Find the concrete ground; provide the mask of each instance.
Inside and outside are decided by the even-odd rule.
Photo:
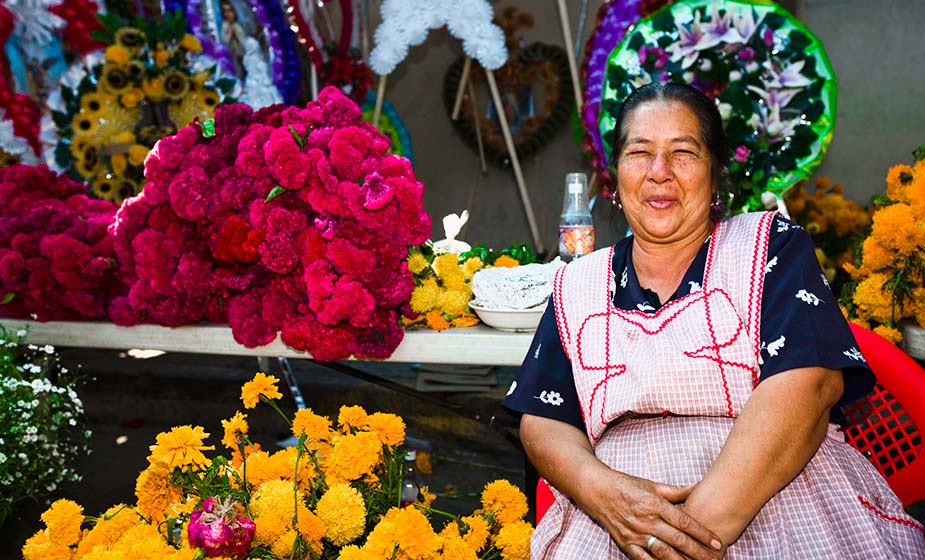
[[[148,448],[158,433],[183,424],[201,425],[211,436],[209,442],[221,449],[222,421],[241,409],[240,387],[258,371],[256,358],[168,353],[151,359],[134,359],[114,350],[59,349],[66,364],[80,364],[87,375],[94,377],[79,391],[93,432],[91,455],[81,458],[77,467],[84,480],[66,485],[51,498],[70,498],[83,506],[86,515],[96,515],[118,502],[134,503],[134,479],[147,463]],[[369,412],[379,411],[399,414],[405,419],[408,435],[430,446],[434,473],[421,478],[439,496],[433,507],[465,515],[478,507],[478,496],[486,483],[502,477],[523,488],[523,457],[518,449],[487,423],[493,415],[503,414],[499,404],[517,369],[495,368],[497,383],[490,391],[477,393],[425,393],[425,397],[440,399],[444,407],[352,376],[333,372],[303,359],[289,361],[308,407],[335,419],[342,404],[359,404]],[[0,559],[21,558],[20,547],[25,540],[43,526],[39,517],[48,505],[24,502],[0,529]],[[253,439],[270,449],[287,435],[288,428],[271,408],[264,405],[247,412]],[[417,371],[409,364],[348,362],[352,366],[408,389],[415,386]],[[290,393],[281,382],[281,408],[288,414],[296,409]],[[272,359],[270,373],[278,375],[278,362]]]

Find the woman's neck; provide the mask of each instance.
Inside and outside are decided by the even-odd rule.
[[[662,304],[666,303],[677,289],[686,272],[712,231],[712,222],[701,233],[672,243],[658,243],[634,238],[632,257],[632,263],[641,287],[654,291]]]

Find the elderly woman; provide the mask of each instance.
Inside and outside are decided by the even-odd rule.
[[[611,247],[581,258],[559,271],[549,307],[505,405],[522,415],[520,434],[530,461],[551,484],[555,501],[535,531],[531,558],[925,558],[922,526],[905,513],[899,501],[869,462],[846,443],[836,427],[840,406],[865,394],[874,382],[818,266],[809,236],[798,226],[772,213],[748,214],[717,221],[710,218],[723,162],[723,124],[712,102],[696,89],[679,84],[654,84],[640,88],[627,99],[618,118],[613,151],[618,180],[617,199],[634,234]]]

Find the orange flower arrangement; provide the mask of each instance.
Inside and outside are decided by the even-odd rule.
[[[522,519],[527,513],[526,497],[514,485],[502,479],[488,484],[481,495],[481,508],[462,518],[430,507],[435,496],[422,487],[413,504],[401,508],[404,423],[400,417],[384,413],[368,413],[359,406],[342,406],[336,424],[308,409],[299,410],[290,422],[276,404],[278,378],[259,373],[242,388],[241,402],[249,409],[259,401],[270,406],[288,422],[298,440],[297,445],[269,454],[249,439],[246,418],[240,411],[223,423],[223,444],[241,457],[233,462],[220,455],[207,459],[202,452],[214,449],[202,444],[207,435],[202,427],[180,426],[157,436],[157,443],[151,447],[150,466],[140,474],[136,488],[137,504],[113,506],[97,519],[85,517],[82,506],[68,500],[58,500],[41,516],[46,527],[28,539],[22,548],[24,560],[59,558],[73,560],[104,558],[191,560],[218,556],[228,559],[259,558],[277,560],[398,558],[402,559],[485,558],[508,560],[527,560],[533,527]],[[437,533],[428,515],[445,515],[450,521]]]
[[[854,263],[845,264],[844,268],[852,278],[843,300],[846,314],[859,324],[868,327],[894,343],[903,339],[897,327],[900,320],[911,320],[919,326],[925,326],[925,232],[925,144],[914,151],[914,165],[898,164],[889,169],[886,179],[886,192],[874,200],[878,207],[873,216],[870,234],[860,245],[860,258]]]

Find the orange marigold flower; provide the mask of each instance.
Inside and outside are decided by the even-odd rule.
[[[159,464],[152,464],[140,473],[136,481],[135,492],[138,514],[155,523],[159,523],[165,519],[167,510],[173,503],[179,503],[182,499],[182,490],[170,483],[170,473],[166,466]]]
[[[467,314],[453,319],[450,323],[453,327],[462,328],[471,327],[476,325],[480,322],[476,316]]]
[[[377,435],[370,432],[359,432],[355,434],[343,436],[336,439],[333,447],[324,458],[322,463],[326,476],[330,476],[330,483],[355,480],[372,471],[373,467],[380,461],[382,446]]]
[[[80,527],[84,520],[83,507],[73,501],[65,499],[58,499],[40,516],[47,528],[46,533],[49,543],[53,545],[69,547],[77,544],[81,537],[81,531]]]
[[[199,467],[205,467],[209,462],[201,451],[214,450],[214,446],[203,446],[203,440],[209,436],[202,427],[198,426],[183,425],[172,428],[169,432],[163,432],[157,435],[156,444],[149,447],[151,453],[148,457],[150,464],[163,464],[168,470],[189,465]]]
[[[884,285],[890,278],[884,273],[874,273],[859,282],[854,295],[854,302],[857,306],[858,316],[865,320],[872,320],[878,323],[887,323],[893,321],[893,294],[888,289],[884,289]]]
[[[248,433],[249,427],[246,418],[247,416],[238,410],[233,417],[227,420],[222,420],[221,423],[224,429],[224,434],[221,443],[231,450],[236,450],[243,439],[243,436]]]
[[[529,523],[522,521],[516,521],[503,526],[494,540],[495,546],[501,549],[501,556],[502,560],[529,560],[530,556],[530,542],[534,529]]]
[[[874,333],[882,337],[895,345],[899,343],[903,338],[901,333],[898,329],[884,325],[878,325],[873,330]]]
[[[518,488],[506,480],[501,479],[487,484],[482,492],[481,501],[483,507],[486,512],[493,512],[500,523],[507,524],[522,518],[528,513],[528,507],[526,497]]]
[[[905,202],[905,185],[911,181],[913,176],[913,168],[904,164],[899,164],[891,167],[887,172],[886,181],[887,188],[886,193],[888,197],[896,201]]]
[[[910,255],[916,252],[919,246],[925,245],[925,224],[916,221],[911,207],[903,203],[898,203],[880,209],[874,215],[871,236],[875,237],[886,249],[897,251],[902,256]]]
[[[277,388],[278,378],[272,375],[268,376],[262,372],[258,372],[253,379],[242,386],[241,399],[245,407],[249,409],[254,408],[262,396],[268,399],[277,399],[283,397]]]
[[[346,484],[332,484],[318,502],[316,509],[317,518],[322,522],[325,529],[325,538],[338,547],[351,543],[363,534],[365,528],[366,514],[366,506],[362,494],[357,490]]]
[[[896,257],[895,252],[887,250],[879,241],[878,237],[870,236],[862,243],[862,261],[866,267],[874,271],[878,271],[893,267]]]
[[[331,421],[327,417],[321,416],[313,412],[309,407],[305,409],[299,410],[295,413],[292,424],[292,433],[298,438],[304,433],[306,437],[306,441],[315,442],[328,440],[332,433]]]
[[[351,427],[360,430],[366,429],[368,420],[367,412],[360,406],[355,405],[353,406],[341,406],[338,416],[338,423],[341,430],[346,433],[350,433]]]
[[[405,434],[405,424],[403,419],[399,416],[392,414],[377,412],[367,417],[368,429],[376,434],[379,438],[382,444],[390,447],[394,447],[400,445],[404,442]]]
[[[481,550],[487,542],[490,533],[488,524],[486,520],[479,516],[474,515],[472,516],[462,517],[461,520],[467,527],[463,536],[467,543],[475,550]]]
[[[435,330],[444,330],[449,329],[450,325],[443,316],[443,312],[439,310],[432,310],[427,313],[425,317],[428,328]]]
[[[510,268],[515,267],[520,265],[519,261],[507,255],[501,255],[494,261],[493,266],[498,267],[505,267]]]

